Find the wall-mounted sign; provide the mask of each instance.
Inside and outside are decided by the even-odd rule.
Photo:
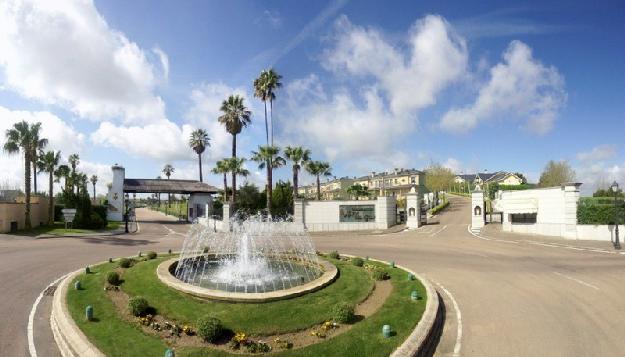
[[[375,222],[375,205],[339,205],[339,216],[340,222]]]

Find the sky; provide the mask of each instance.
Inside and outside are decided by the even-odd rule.
[[[54,1],[0,0],[0,131],[4,132],[18,121],[41,122],[51,150],[60,150],[65,160],[72,152],[81,155],[80,171],[99,176],[99,193],[111,179],[111,164],[123,164],[128,178],[156,178],[168,162],[176,168],[172,178],[198,179],[197,155],[186,144],[192,129],[205,128],[212,142],[203,157],[205,181],[221,187],[221,178],[208,172],[217,160],[229,156],[232,138],[218,122],[220,102],[232,94],[242,95],[252,114],[252,124],[237,137],[239,156],[246,157],[264,142],[263,103],[253,96],[252,83],[261,70],[272,67],[284,77],[274,103],[275,143],[280,146],[301,145],[311,149],[315,160],[330,161],[335,177],[356,176],[398,168],[424,169],[432,163],[440,163],[459,173],[502,170],[523,173],[534,182],[549,159],[569,161],[585,193],[616,180],[625,186],[625,3],[621,1],[537,1],[533,2],[485,1],[442,2],[438,1],[183,1],[63,0]],[[0,186],[23,186],[23,159],[0,153]],[[248,181],[262,186],[266,174],[250,161]],[[277,169],[274,177],[290,179],[290,168]],[[299,182],[312,183],[312,178],[305,173]]]

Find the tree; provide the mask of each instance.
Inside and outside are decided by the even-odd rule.
[[[571,182],[575,180],[575,172],[566,161],[562,161],[558,162],[550,160],[545,167],[540,177],[539,182],[539,187],[546,187],[559,186],[564,183]]]
[[[287,218],[289,214],[293,214],[293,200],[292,191],[293,189],[289,181],[284,182],[280,180],[276,183],[275,188],[272,193],[272,211],[274,217]]]
[[[269,131],[267,113],[267,102],[266,77],[266,70],[262,70],[258,78],[253,81],[254,92],[254,96],[260,99],[264,104],[264,116],[266,135],[266,145],[269,145]]]
[[[320,185],[320,176],[325,176],[327,177],[332,175],[330,164],[326,162],[316,161],[309,161],[305,167],[307,172],[316,177],[317,195],[317,200],[321,200]]]
[[[347,193],[351,196],[349,197],[353,197],[357,200],[361,197],[367,197],[369,196],[368,187],[357,183],[347,188]]]
[[[254,80],[253,84],[255,92],[254,91],[254,96],[262,100],[264,104],[267,146],[274,146],[273,135],[274,131],[273,114],[273,102],[276,98],[275,91],[282,86],[281,80],[282,76],[277,73],[273,68],[261,71],[261,72],[258,78]],[[271,126],[271,141],[269,138],[269,131],[267,117],[267,108],[266,104],[268,100],[270,104]]]
[[[232,157],[236,159],[236,135],[240,133],[244,127],[246,127],[251,121],[251,112],[245,107],[243,98],[237,95],[232,95],[223,101],[220,109],[223,114],[218,119],[219,122],[225,126],[227,132],[231,134],[233,139],[232,142]],[[230,201],[234,204],[236,196],[236,176],[233,172],[232,177],[233,194]]]
[[[64,179],[63,190],[64,191],[68,191],[69,185],[69,177],[71,172],[69,166],[62,164],[64,165],[59,165],[55,172],[55,174],[56,182],[60,182],[61,177],[62,178]]]
[[[38,191],[37,180],[38,169],[37,171],[38,163],[38,152],[43,150],[48,143],[48,139],[40,138],[40,128],[36,124],[32,127],[38,127],[33,133],[32,142],[32,155],[33,177],[33,191],[36,195]]]
[[[527,183],[527,178],[523,175],[525,174],[518,172],[516,172],[513,174],[520,178],[522,182],[520,183],[525,184]]]
[[[98,180],[98,179],[97,175],[92,175],[90,178],[90,182],[92,183],[93,189],[93,199],[95,203],[96,197],[96,184]]]
[[[77,180],[76,173],[76,169],[80,161],[79,160],[79,155],[77,154],[73,154],[69,156],[68,161],[70,165],[71,169],[70,180],[70,184],[72,188],[72,191],[74,191],[74,187],[78,188],[76,185]]]
[[[224,201],[225,203],[228,199],[227,188],[228,190],[227,183],[227,173],[229,172],[227,160],[229,159],[223,159],[216,162],[216,166],[210,171],[215,174],[222,174],[223,176],[224,190]]]
[[[49,151],[45,153],[41,152],[39,155],[38,166],[39,170],[49,173],[49,192],[48,213],[49,217],[48,222],[49,226],[54,224],[54,206],[53,183],[53,179],[55,172],[56,167],[60,160],[60,151],[55,152],[53,151]]]
[[[173,166],[170,164],[166,164],[163,169],[162,172],[166,175],[167,179],[168,180],[169,180],[171,175],[172,175],[175,170]],[[171,193],[168,193],[168,207],[171,207]]]
[[[272,175],[273,169],[275,169],[285,165],[286,163],[285,159],[279,156],[280,150],[277,146],[259,146],[259,151],[252,151],[252,156],[251,160],[257,162],[259,169],[266,169],[267,175],[266,197],[267,207],[270,217],[272,214],[272,209],[271,205],[272,199]]]
[[[292,162],[293,164],[292,168],[293,172],[293,199],[296,199],[298,195],[298,179],[299,173],[301,166],[306,164],[310,159],[311,151],[302,147],[293,147],[287,146],[284,151],[286,158]]]
[[[24,177],[25,183],[25,228],[30,230],[31,226],[30,212],[31,210],[31,163],[33,159],[33,138],[37,137],[42,123],[38,123],[31,125],[25,121],[20,121],[22,122],[15,123],[13,127],[6,130],[5,134],[6,138],[6,141],[3,147],[4,151],[10,154],[15,154],[21,151],[24,156],[24,163],[25,173]]]
[[[238,211],[245,212],[249,214],[255,214],[259,210],[265,207],[265,203],[266,204],[264,195],[261,193],[256,185],[248,183],[246,183],[240,187],[239,192],[236,203]]]
[[[234,157],[236,158],[231,158],[225,159],[225,163],[227,171],[231,173],[233,177],[240,176],[246,177],[249,175],[249,171],[243,167],[246,160],[245,158],[238,158]],[[236,191],[234,187],[232,187],[232,195],[234,196],[236,195]]]
[[[438,192],[446,190],[453,184],[455,176],[452,170],[437,163],[431,163],[429,167],[425,171],[425,184],[426,188],[432,192],[434,192],[438,200]]]
[[[197,129],[192,132],[189,140],[189,144],[191,148],[195,151],[198,156],[200,182],[203,182],[202,169],[202,163],[201,154],[205,151],[206,147],[210,147],[209,138],[206,131],[202,129]]]

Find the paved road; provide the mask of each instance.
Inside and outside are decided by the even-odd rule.
[[[436,355],[444,356],[625,356],[625,255],[613,254],[608,243],[569,241],[528,236],[504,234],[491,225],[480,238],[467,232],[469,207],[466,199],[454,198],[448,211],[437,217],[438,222],[413,231],[381,235],[338,234],[314,234],[313,238],[319,250],[336,250],[394,261],[411,268],[432,280],[444,299],[447,311],[446,325]],[[115,256],[136,254],[138,250],[154,250],[179,249],[186,226],[165,221],[140,223],[141,232],[130,237],[108,238],[57,238],[45,240],[0,236],[0,272],[5,284],[0,302],[0,355],[19,356],[27,354],[26,326],[31,305],[45,286],[56,277],[92,262]],[[142,211],[137,214],[143,220],[159,218],[158,214]],[[54,351],[38,345],[39,356],[54,355]],[[50,339],[42,329],[39,341]],[[46,312],[44,303],[40,312]]]

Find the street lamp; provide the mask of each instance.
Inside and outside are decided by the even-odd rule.
[[[611,186],[611,190],[613,191],[614,195],[614,212],[615,218],[614,216],[615,232],[615,241],[614,245],[615,249],[621,249],[619,238],[618,217],[618,213],[617,198],[619,187],[618,183],[615,180]]]

